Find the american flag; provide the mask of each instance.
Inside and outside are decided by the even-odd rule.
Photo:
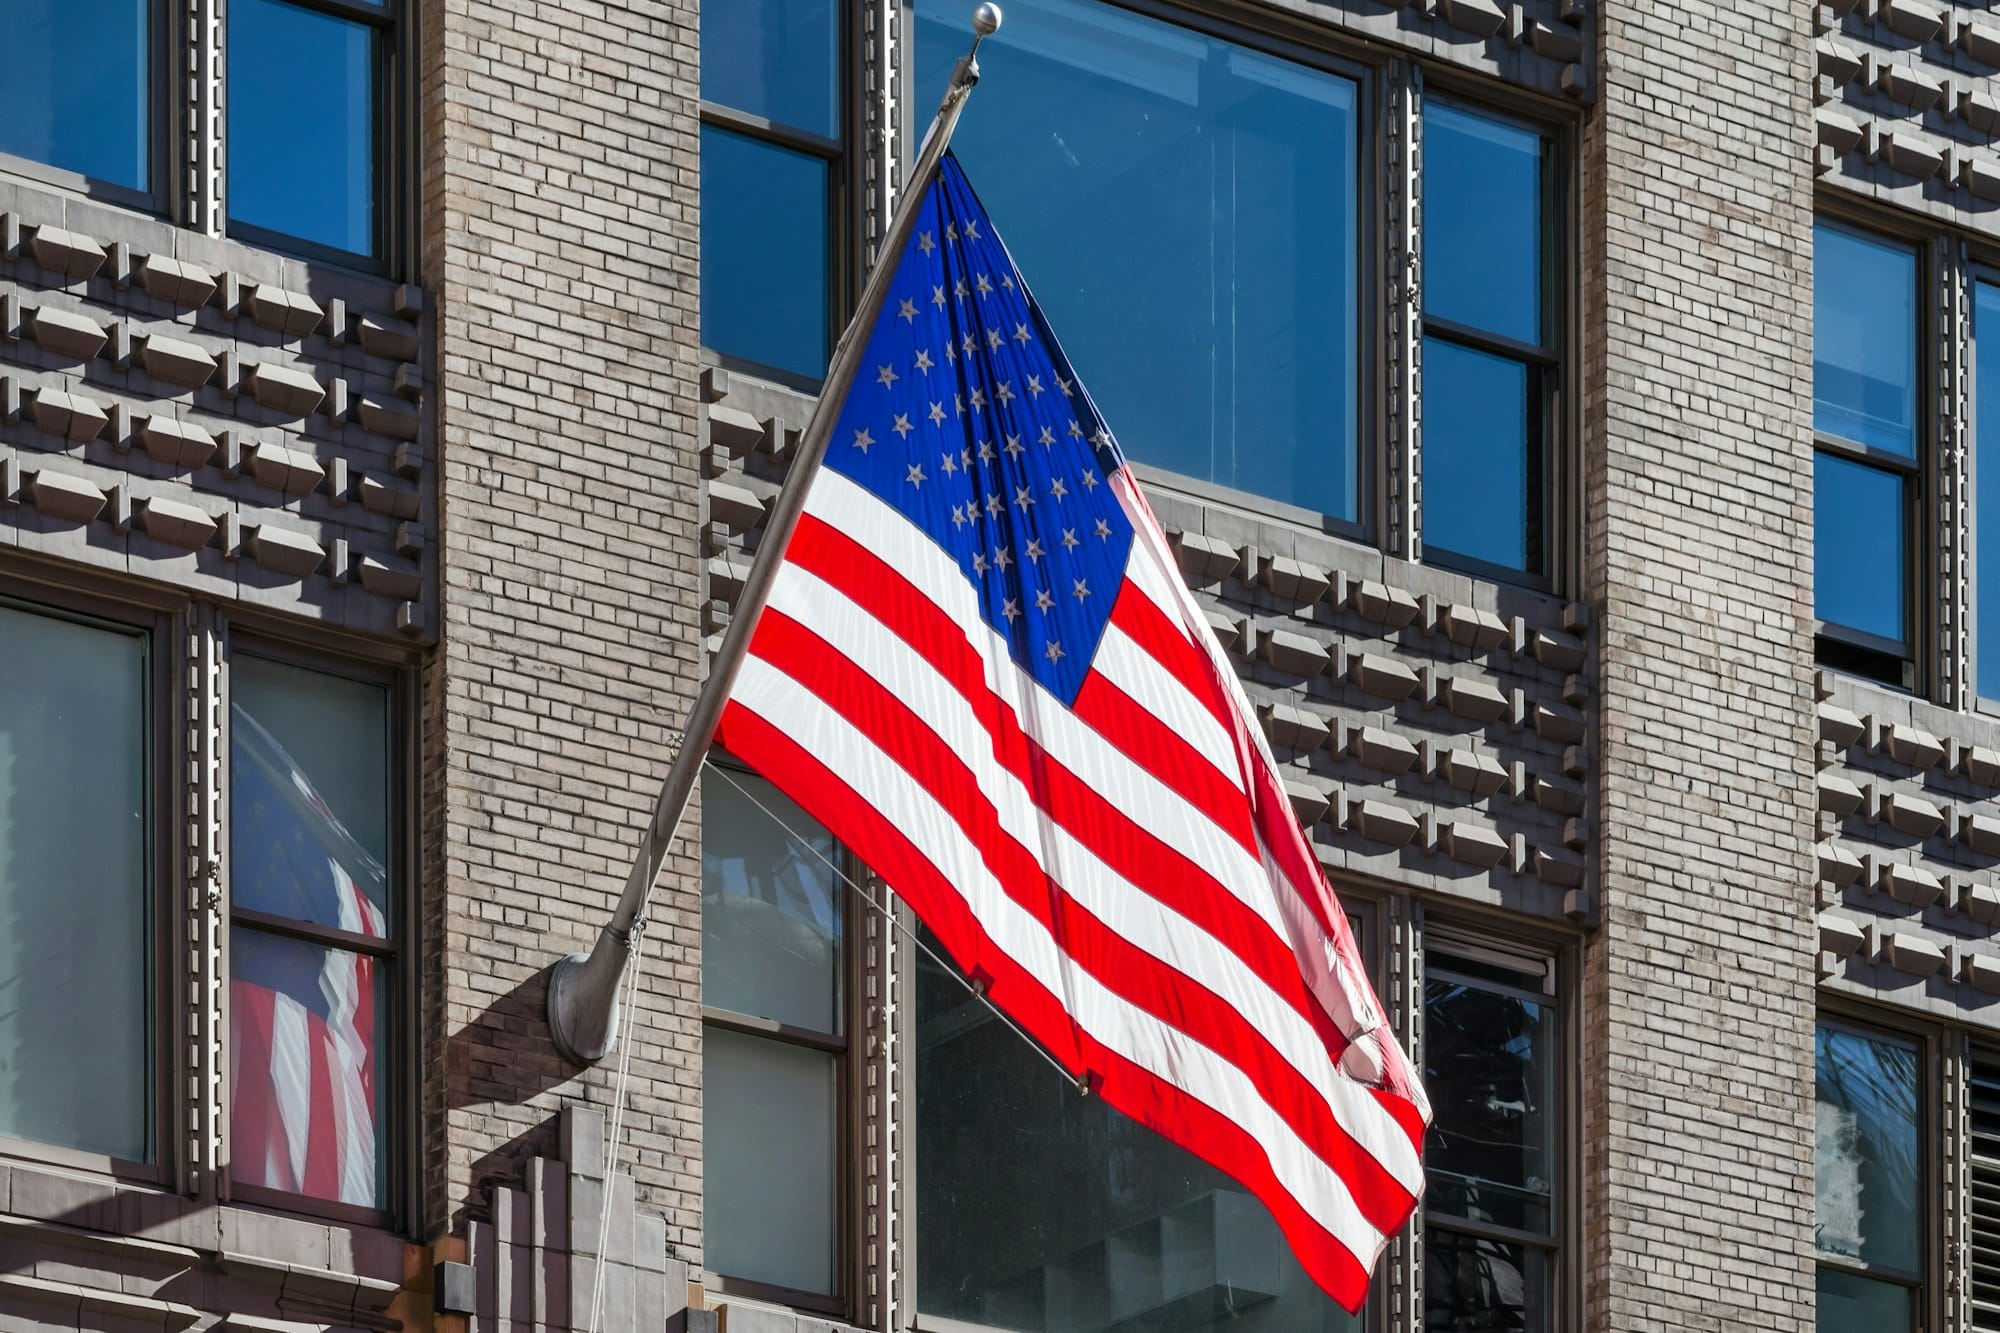
[[[248,1184],[361,1206],[378,1206],[375,958],[241,926],[231,934],[231,1157],[233,1178]],[[343,827],[297,765],[267,730],[239,707],[232,710],[232,900],[235,907],[385,940],[384,870]]]
[[[1418,1201],[1428,1104],[1371,988],[1343,914],[1295,817],[1249,706],[1133,477],[954,159],[947,154],[927,193],[754,633],[717,737],[824,824],[905,899],[992,1000],[1113,1106],[1235,1177],[1270,1209],[1308,1273],[1350,1310],[1362,1303],[1372,1262]]]

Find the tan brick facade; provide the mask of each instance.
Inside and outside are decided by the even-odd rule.
[[[230,240],[218,194],[221,0],[170,0],[190,143],[165,217],[119,209],[22,172],[0,171],[0,598],[128,621],[156,645],[163,819],[160,1162],[138,1174],[12,1148],[0,1153],[0,1328],[584,1329],[605,1262],[600,1330],[915,1328],[911,949],[879,920],[854,920],[839,1309],[809,1314],[697,1288],[703,1269],[701,858],[693,834],[666,869],[648,919],[624,1136],[607,1142],[615,1066],[579,1071],[556,1055],[542,1018],[549,965],[589,943],[614,902],[715,636],[727,623],[811,398],[724,365],[700,345],[700,16],[697,1],[406,0],[405,256],[373,274]],[[1976,711],[1968,681],[1968,273],[1995,252],[2000,31],[1977,5],[1908,0],[1672,5],[1633,0],[1220,1],[1197,9],[1366,70],[1368,158],[1381,199],[1362,269],[1381,275],[1372,544],[1349,540],[1181,479],[1153,477],[1154,505],[1278,752],[1296,811],[1359,920],[1391,1011],[1421,1051],[1427,939],[1455,930],[1542,951],[1561,980],[1566,1080],[1553,1328],[1803,1330],[1814,1326],[1814,1014],[1829,1007],[1923,1035],[1940,1068],[1925,1168],[1925,1329],[1969,1333],[1970,1145],[1962,1068],[2000,1026],[2000,721]],[[273,1208],[231,1190],[228,1124],[228,661],[239,637],[382,672],[407,695],[413,905],[400,1012],[397,1196],[379,1215]],[[1546,127],[1563,160],[1567,356],[1551,586],[1530,591],[1423,561],[1421,102],[1435,91],[1514,110]],[[1939,374],[1927,386],[1922,684],[1914,695],[1814,667],[1812,222],[1816,200],[1930,232]],[[850,0],[847,235],[876,236],[928,108],[910,106],[909,3]],[[1425,1255],[1413,1232],[1384,1257],[1369,1333],[1423,1327]]]

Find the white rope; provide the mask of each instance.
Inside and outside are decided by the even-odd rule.
[[[635,1019],[635,1006],[643,954],[646,918],[642,913],[634,921],[629,934],[630,957],[624,980],[625,992],[620,1002],[621,1024],[619,1061],[613,1088],[612,1116],[608,1126],[605,1145],[605,1164],[588,1333],[599,1333],[607,1257],[610,1244],[609,1227],[628,1098],[630,1060],[634,1043],[631,1032]]]

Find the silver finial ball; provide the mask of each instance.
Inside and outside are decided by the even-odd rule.
[[[973,13],[973,28],[981,39],[992,35],[1002,26],[1003,14],[1000,5],[988,2],[979,4]]]

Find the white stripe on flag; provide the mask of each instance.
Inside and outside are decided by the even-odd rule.
[[[290,1188],[304,1188],[312,1118],[311,1032],[308,1011],[299,1001],[278,991],[272,991],[271,1081],[276,1100],[282,1135],[273,1135],[272,1152],[274,1157],[281,1146],[289,1159],[280,1167],[270,1170],[266,1180],[286,1182]]]

